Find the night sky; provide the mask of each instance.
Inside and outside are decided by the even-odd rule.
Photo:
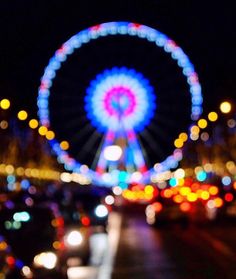
[[[37,116],[37,91],[43,71],[49,60],[62,43],[78,32],[92,25],[112,21],[131,21],[141,23],[157,29],[171,38],[184,50],[194,65],[202,86],[204,101],[204,111],[217,109],[220,102],[226,99],[235,101],[236,97],[235,69],[236,61],[235,48],[236,34],[235,30],[236,22],[235,17],[236,5],[230,1],[192,1],[143,0],[137,1],[133,0],[103,1],[74,1],[36,0],[6,1],[2,0],[0,4],[0,32],[1,36],[0,55],[0,98],[7,97],[11,99],[16,110],[24,108],[29,111],[32,118]],[[93,59],[88,56],[83,63],[93,65]],[[167,78],[166,83],[171,82]]]

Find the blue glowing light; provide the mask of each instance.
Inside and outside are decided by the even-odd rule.
[[[169,180],[169,184],[172,188],[173,187],[177,186],[178,183],[176,178],[172,178]]]
[[[201,182],[206,180],[207,176],[207,173],[204,171],[199,171],[196,176],[198,181],[202,181]]]
[[[11,184],[15,183],[16,179],[17,178],[13,175],[8,175],[7,177],[7,181],[10,185]]]
[[[222,179],[222,184],[225,186],[229,186],[230,185],[232,181],[230,177],[228,176],[224,176]]]
[[[155,105],[155,97],[153,93],[153,88],[150,86],[148,81],[139,73],[132,69],[123,68],[113,68],[110,70],[106,70],[101,74],[98,75],[95,80],[92,81],[87,91],[87,94],[85,98],[85,107],[88,117],[98,130],[105,132],[109,129],[116,131],[122,127],[122,129],[127,130],[133,129],[136,131],[141,131],[150,121],[154,113]]]
[[[26,190],[30,187],[30,183],[28,179],[24,179],[21,181],[21,185],[22,189]]]

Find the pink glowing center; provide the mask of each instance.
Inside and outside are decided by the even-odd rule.
[[[135,93],[130,90],[129,88],[122,86],[118,86],[120,87],[115,87],[110,90],[105,94],[104,103],[105,110],[107,111],[110,116],[114,116],[118,118],[125,117],[131,114],[135,111],[136,107],[136,102]]]

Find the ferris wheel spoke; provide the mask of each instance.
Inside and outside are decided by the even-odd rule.
[[[151,133],[146,129],[139,135],[144,139],[144,141],[148,143],[148,145],[152,151],[153,151],[155,155],[156,153],[156,157],[160,158],[164,157],[163,149],[157,144],[157,141]],[[164,137],[163,138],[164,140]]]
[[[71,147],[68,152],[62,150],[56,139],[52,144],[57,155],[67,168],[69,164],[72,171],[78,167],[79,163],[88,157],[93,161],[89,173],[92,179],[96,179],[98,171],[102,174],[99,179],[108,179],[106,183],[118,183],[120,171],[124,170],[131,173],[137,170],[143,172],[150,157],[169,158],[165,153],[165,149],[172,152],[172,159],[175,151],[173,141],[179,133],[178,129],[187,128],[191,120],[197,120],[202,112],[202,101],[201,88],[198,77],[190,60],[180,47],[172,40],[157,30],[144,25],[127,22],[110,22],[91,27],[76,34],[64,43],[61,48],[57,50],[46,68],[40,84],[38,96],[39,118],[42,125],[55,128],[55,133],[58,139],[64,138],[69,141]],[[120,48],[119,55],[112,53],[112,46],[102,55],[98,55],[94,49],[96,39],[98,39],[99,51],[104,46],[107,36],[112,38],[117,37],[118,46],[124,45],[127,36],[135,45],[139,41],[138,50],[132,47]],[[103,157],[104,149],[111,148],[121,149],[123,153],[118,160],[111,160]],[[90,67],[83,50],[87,46],[92,55],[94,67]],[[83,47],[81,59],[73,59],[72,53],[79,51]],[[109,180],[109,174],[113,169],[117,170],[118,175],[115,179]],[[148,77],[156,72],[155,78],[151,77],[151,84],[141,73],[142,72]],[[121,66],[121,60],[126,66],[133,65],[138,71]],[[166,170],[177,164],[163,165]],[[145,44],[149,51],[145,53],[141,44]],[[155,59],[148,59],[156,50]],[[109,70],[104,70],[104,65],[109,66]],[[109,136],[111,130],[114,134],[113,138]],[[131,174],[127,181],[132,182]],[[71,153],[74,158],[79,160],[71,160]],[[96,75],[95,81],[89,81]],[[177,70],[177,75],[170,75]],[[130,56],[124,56],[130,51]],[[155,62],[159,63],[157,68]],[[102,141],[102,134],[105,137]],[[71,66],[74,70],[69,70]],[[97,75],[102,70],[101,74]]]
[[[90,124],[88,122],[84,127],[77,131],[79,132],[75,133],[74,134],[71,138],[71,143],[74,144],[72,143],[77,143],[79,139],[88,139],[88,138],[92,132],[95,138],[95,135],[98,139],[99,138],[97,132],[93,130]],[[88,141],[85,141],[85,145],[86,143]]]
[[[96,131],[92,131],[94,132],[90,135],[88,140],[83,143],[85,144],[78,146],[78,148],[80,155],[81,158],[85,158],[92,149],[97,142],[97,141],[101,139],[100,138],[97,133]]]

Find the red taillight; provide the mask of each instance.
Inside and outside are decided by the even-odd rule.
[[[156,202],[152,204],[153,209],[154,207],[155,212],[160,212],[161,211],[163,207],[161,203],[160,202]]]
[[[191,207],[190,203],[186,202],[184,202],[180,204],[180,210],[184,212],[188,212],[191,208]]]
[[[89,226],[91,222],[89,217],[85,216],[84,215],[81,219],[81,223],[85,226]]]
[[[233,201],[234,197],[232,193],[226,193],[224,197],[225,201],[228,202],[229,202]]]
[[[15,263],[15,258],[11,256],[7,256],[9,257],[6,257],[6,261],[9,266],[13,266]]]

